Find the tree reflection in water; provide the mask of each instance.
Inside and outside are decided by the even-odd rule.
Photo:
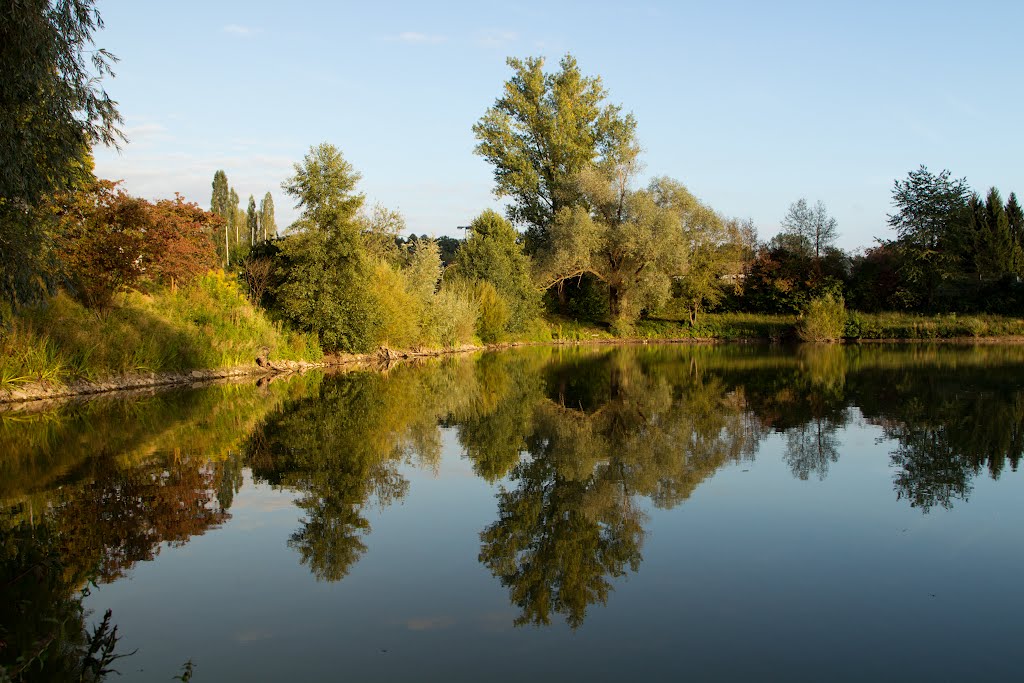
[[[706,377],[689,365],[677,369],[646,367],[629,350],[617,350],[554,365],[545,370],[545,394],[535,398],[524,458],[508,477],[515,488],[498,493],[498,520],[482,531],[480,559],[509,589],[513,603],[522,610],[516,624],[549,624],[552,613],[562,614],[574,629],[583,622],[589,604],[604,604],[612,587],[610,580],[640,567],[645,518],[636,498],[646,496],[662,507],[674,507],[721,464],[751,454],[750,446],[756,439],[738,398],[727,393],[716,377]]]
[[[766,434],[784,435],[784,460],[797,479],[825,479],[843,456],[843,431],[853,420],[876,426],[888,442],[896,497],[925,512],[969,500],[976,476],[998,477],[1018,467],[1024,446],[1024,348],[872,347],[807,346],[793,352],[774,347],[653,347],[533,348],[323,377],[314,376],[262,386],[230,386],[130,400],[75,404],[53,413],[0,418],[0,498],[6,505],[3,536],[9,549],[18,529],[44,530],[60,553],[60,600],[68,600],[89,581],[113,581],[136,564],[225,522],[247,468],[256,481],[295,491],[304,517],[287,542],[318,580],[340,581],[367,551],[368,508],[389,506],[408,494],[403,464],[437,470],[441,459],[442,428],[451,429],[476,475],[501,487],[496,494],[497,518],[480,532],[479,559],[508,590],[520,624],[548,624],[556,615],[579,627],[590,606],[606,602],[617,578],[639,569],[645,535],[644,500],[662,509],[678,506],[723,465],[753,459]]]

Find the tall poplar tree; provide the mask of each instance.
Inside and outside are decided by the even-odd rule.
[[[229,188],[225,170],[217,170],[214,175],[212,186],[211,211],[224,219],[224,253],[225,267],[230,267],[229,223],[231,216],[229,212]]]
[[[277,230],[274,213],[274,203],[270,192],[267,192],[260,203],[259,212],[260,215],[259,222],[262,232],[263,239],[268,240],[277,236]]]
[[[232,187],[229,192],[229,198],[228,202],[229,206],[229,227],[234,236],[232,247],[237,248],[239,241],[239,236],[240,226],[244,219],[244,215],[239,206],[240,199],[235,189]]]
[[[1019,276],[1024,276],[1024,211],[1018,201],[1015,193],[1011,192],[1006,204],[1005,211],[1010,232],[1018,258],[1015,264],[1015,273]]]
[[[246,217],[247,226],[249,231],[249,242],[251,246],[256,244],[259,238],[259,231],[258,216],[254,197],[250,195],[247,208]]]

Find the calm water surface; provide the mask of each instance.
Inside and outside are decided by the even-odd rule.
[[[1018,677],[1019,626],[1024,612],[1024,489],[1017,469],[1024,446],[1024,347],[684,347],[662,346],[519,350],[457,358],[375,372],[307,376],[260,385],[234,385],[77,404],[52,412],[0,414],[0,552],[4,553],[1,662],[8,665],[61,623],[71,645],[109,609],[121,635],[118,681],[170,680],[188,659],[196,665],[194,681],[598,680],[759,679],[810,680],[1003,680]]]

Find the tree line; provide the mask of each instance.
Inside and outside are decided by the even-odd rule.
[[[317,332],[326,349],[360,351],[379,346],[458,345],[476,338],[487,342],[519,337],[541,328],[541,314],[560,314],[604,323],[623,335],[641,318],[675,318],[694,324],[706,310],[799,314],[823,297],[846,301],[857,310],[950,311],[1013,313],[1021,308],[1024,224],[1015,194],[1004,203],[995,187],[983,199],[946,171],[935,174],[922,167],[893,184],[894,213],[887,219],[897,236],[855,255],[835,247],[839,227],[823,202],[800,198],[788,207],[778,235],[762,243],[752,222],[722,215],[697,198],[679,181],[662,175],[637,188],[640,154],[635,118],[609,102],[600,78],[584,76],[574,58],[567,56],[549,73],[542,58],[508,59],[512,74],[499,97],[474,127],[477,153],[492,165],[496,196],[508,201],[505,217],[488,209],[472,221],[463,240],[445,239],[452,248],[450,260],[440,260],[438,243],[424,237],[404,238],[402,216],[379,205],[368,211],[357,188],[359,175],[336,148],[326,143],[313,148],[283,187],[303,211],[285,238],[254,251],[258,298],[268,309],[302,330]]]
[[[325,142],[312,148],[281,186],[301,211],[299,219],[279,233],[270,191],[258,204],[251,194],[245,208],[223,169],[214,174],[209,212],[181,198],[148,203],[93,175],[91,146],[120,143],[120,115],[83,58],[101,24],[91,1],[19,9],[21,32],[0,51],[0,69],[11,78],[3,94],[18,123],[2,150],[6,164],[0,182],[0,279],[8,313],[64,288],[92,309],[104,310],[121,290],[179,286],[218,265],[238,276],[255,304],[294,329],[316,334],[325,350],[359,352],[379,347],[457,346],[477,341],[547,338],[549,316],[558,315],[600,323],[625,336],[641,318],[680,320],[693,326],[706,311],[800,314],[825,297],[860,310],[946,311],[1018,313],[1024,303],[1024,214],[1014,193],[1005,200],[995,187],[983,197],[948,171],[934,173],[922,166],[894,183],[889,224],[896,236],[854,255],[835,247],[839,226],[823,203],[797,199],[782,218],[780,234],[761,242],[752,221],[724,215],[699,199],[679,180],[659,175],[640,186],[641,152],[634,116],[611,102],[600,77],[585,75],[570,54],[549,71],[543,58],[508,59],[511,74],[498,97],[473,127],[477,154],[492,166],[495,197],[507,201],[505,216],[487,209],[472,220],[463,239],[408,236],[402,215],[383,206],[368,207],[358,185],[361,176],[337,148]],[[92,69],[109,76],[115,58],[102,50],[94,52]],[[50,68],[25,67],[43,44]],[[36,145],[40,135],[53,141],[45,150]]]
[[[474,128],[478,143],[476,150],[493,168],[496,196],[509,200],[508,217],[525,232],[523,242],[534,263],[537,282],[563,312],[584,313],[625,325],[641,317],[683,312],[692,324],[704,309],[800,314],[813,299],[825,296],[843,297],[859,310],[950,311],[1017,313],[1024,302],[1021,288],[1024,218],[1015,193],[1004,202],[997,188],[991,188],[984,198],[947,170],[936,174],[922,166],[894,183],[889,224],[897,236],[852,255],[835,247],[839,227],[821,200],[812,204],[802,197],[790,205],[777,236],[759,243],[753,223],[723,216],[694,197],[681,182],[658,176],[643,189],[634,189],[640,154],[635,118],[610,103],[599,78],[582,76],[575,59],[566,55],[554,72],[544,72],[544,59],[507,60],[513,73],[499,97]]]

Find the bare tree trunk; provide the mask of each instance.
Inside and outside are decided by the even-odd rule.
[[[609,285],[609,308],[612,319],[617,319],[619,316],[621,307],[620,302],[621,294],[619,288],[615,285]]]

